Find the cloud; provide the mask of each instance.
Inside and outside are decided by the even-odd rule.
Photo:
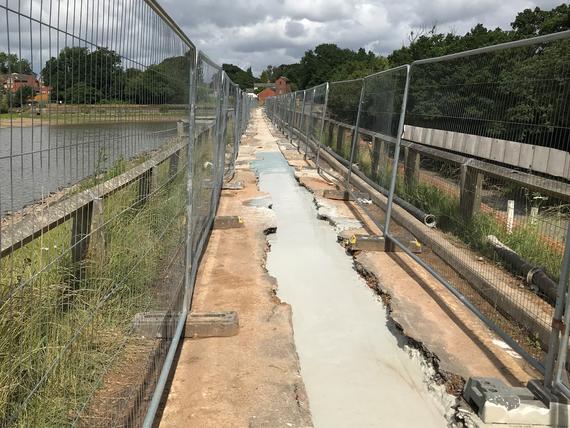
[[[411,30],[436,25],[442,31],[466,32],[479,22],[490,28],[509,28],[517,12],[527,8],[539,7],[549,9],[559,4],[560,0],[450,0],[407,0],[403,1],[383,0],[315,0],[311,1],[285,0],[223,0],[213,3],[209,0],[163,0],[162,5],[198,45],[209,53],[211,57],[221,62],[231,62],[244,67],[250,66],[257,74],[269,64],[277,65],[283,63],[296,62],[305,51],[325,42],[335,43],[342,47],[353,48],[365,47],[379,54],[387,54],[406,43]]]
[[[296,21],[288,21],[285,26],[285,32],[286,36],[293,38],[299,37],[303,35],[305,31],[305,28],[302,22]]]
[[[464,33],[479,22],[490,28],[509,28],[517,12],[527,8],[539,7],[549,9],[559,4],[560,0],[402,0],[216,0],[159,0],[160,4],[186,33],[195,44],[219,64],[226,62],[233,63],[245,68],[250,66],[257,75],[269,64],[276,65],[298,61],[304,52],[321,43],[335,43],[341,47],[355,49],[364,47],[384,56],[405,44],[411,31],[436,25],[440,31]],[[143,2],[132,2],[124,0],[102,0],[98,2],[70,2],[66,0],[53,0],[51,10],[40,0],[23,1],[7,0],[6,6],[1,7],[15,10],[6,14],[10,32],[0,32],[0,50],[7,50],[9,33],[11,53],[22,51],[22,57],[33,57],[34,69],[39,68],[39,64],[65,45],[85,45],[84,39],[119,51],[127,57],[147,64],[179,51],[179,46],[173,46],[168,39],[171,33],[165,32],[164,38],[159,37],[165,25],[149,13]],[[47,26],[35,29],[31,40],[27,20],[20,21],[17,12],[19,6],[21,13],[61,27],[77,37],[68,37],[62,32],[51,31],[51,46]],[[158,38],[149,39],[149,34],[159,34]]]

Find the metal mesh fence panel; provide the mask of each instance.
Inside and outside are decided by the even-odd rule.
[[[510,340],[511,344],[527,357],[540,370],[548,345],[567,226],[567,186],[556,179],[558,162],[565,162],[567,148],[561,149],[568,127],[567,117],[560,113],[567,110],[568,40],[538,43],[412,64],[405,132],[406,142],[398,160],[396,195],[437,220],[437,228],[424,238],[425,251],[419,257],[458,291],[469,299]],[[462,153],[455,157],[450,151]]]
[[[0,72],[0,346],[0,425],[28,426],[100,425],[140,425],[148,409],[160,396],[160,385],[188,309],[188,290],[195,267],[189,263],[199,255],[215,210],[225,168],[231,167],[254,100],[226,79],[225,93],[221,69],[194,48],[191,42],[155,2],[138,0],[36,2],[8,1],[0,6],[0,15],[5,25],[0,31],[0,55],[4,58]],[[243,106],[239,117],[236,112],[238,98]]]
[[[406,81],[407,71],[405,67],[382,72],[365,78],[358,138],[355,147],[354,162],[360,172],[383,188],[388,190],[395,145],[397,138]]]
[[[325,82],[324,84],[317,86],[313,89],[313,102],[311,108],[309,134],[310,138],[314,139],[315,141],[320,142],[321,134],[321,126],[323,117],[325,113],[325,105],[327,89],[327,85]]]
[[[359,107],[361,91],[363,83],[362,79],[339,82],[331,82],[329,88],[328,102],[326,107],[328,120],[325,123],[326,145],[332,149],[336,154],[347,160],[350,159],[351,145]]]
[[[564,257],[567,246],[570,156],[567,145],[569,124],[568,94],[569,32],[565,32],[416,62],[411,65],[378,73],[361,80],[330,83],[322,136],[302,122],[307,113],[292,121],[296,129],[316,142],[322,141],[342,164],[382,194],[385,202],[367,210],[383,227],[390,200],[394,202],[387,242],[399,246],[458,297],[508,344],[550,380],[556,357],[556,382],[568,392],[566,368],[568,336],[561,336],[566,295],[570,256]],[[317,88],[312,88],[295,94],[297,101]],[[404,111],[406,120],[401,143],[401,116]]]
[[[7,112],[3,117],[0,198],[2,256],[0,260],[1,324],[0,415],[3,424],[34,426],[120,422],[124,424],[141,422],[141,404],[152,391],[181,312],[184,292],[188,147],[181,120],[187,118],[191,71],[195,53],[193,47],[184,41],[144,2],[104,1],[45,4],[13,2],[0,7],[7,24],[0,43],[10,60],[1,97]],[[113,387],[113,380],[133,384],[131,389]],[[146,43],[134,37],[137,32],[146,35]]]
[[[206,230],[211,219],[211,206],[214,201],[214,190],[216,186],[214,173],[219,167],[218,158],[218,148],[217,144],[220,119],[220,99],[222,88],[222,70],[201,53],[198,58],[196,77],[196,117],[195,138],[193,154],[193,175],[192,183],[193,187],[192,198],[192,235],[194,239],[192,248],[196,251],[202,237],[202,231]]]

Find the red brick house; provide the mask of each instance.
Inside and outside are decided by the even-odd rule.
[[[32,88],[36,94],[40,89],[40,85],[35,75],[31,74],[12,73],[6,76],[3,85],[5,90],[14,93],[18,91],[22,87],[28,86]]]
[[[273,89],[268,87],[264,89],[258,94],[258,99],[259,105],[264,105],[267,97],[274,96],[276,95],[276,91]]]
[[[275,88],[277,95],[280,95],[291,92],[291,85],[289,79],[283,76],[282,76],[275,81]]]

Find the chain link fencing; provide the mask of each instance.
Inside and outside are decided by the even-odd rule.
[[[232,175],[241,135],[245,132],[254,99],[232,83],[219,66],[202,54],[154,1],[124,0],[29,2],[11,0],[0,5],[0,15],[5,24],[0,31],[0,393],[0,426],[151,426],[190,305],[197,266],[215,214],[224,175]]]
[[[531,366],[544,375],[545,389],[570,396],[567,372],[568,324],[570,309],[567,299],[570,246],[568,242],[570,189],[569,111],[570,31],[418,61],[353,81],[329,82],[322,136],[308,133],[302,117],[291,124],[302,140],[311,141],[318,157],[336,160],[348,192],[373,192],[372,200],[355,199],[383,231],[387,252],[399,247],[449,290]],[[277,99],[268,99],[266,111],[270,111]]]

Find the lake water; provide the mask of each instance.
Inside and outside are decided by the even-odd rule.
[[[0,128],[0,216],[20,209],[60,189],[73,184],[97,172],[103,171],[111,166],[120,158],[129,159],[141,153],[157,148],[176,135],[176,122],[149,122],[145,123],[122,123],[77,125]]]

